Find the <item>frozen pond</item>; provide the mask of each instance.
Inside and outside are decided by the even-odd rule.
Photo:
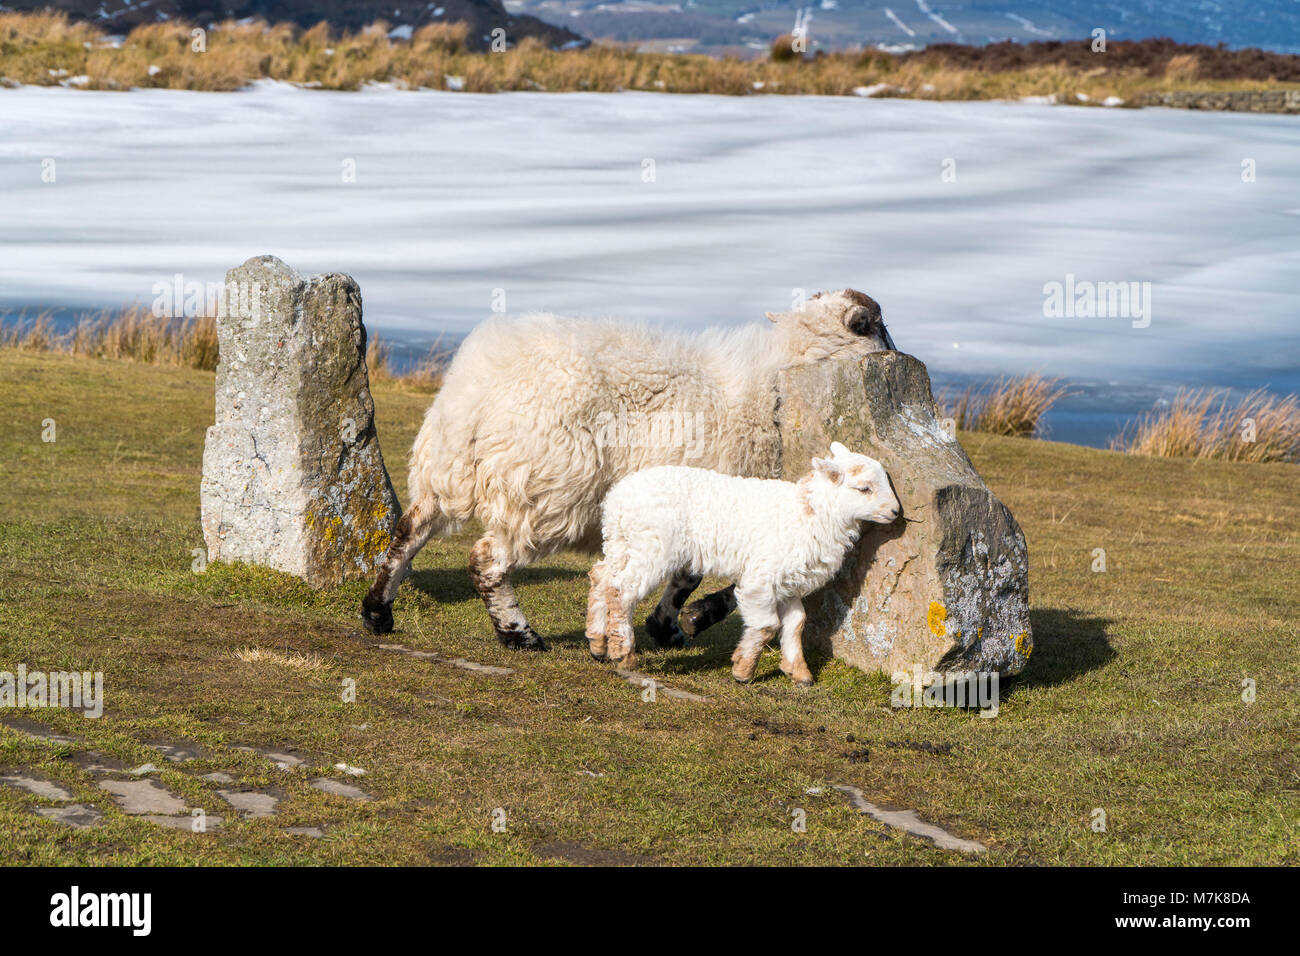
[[[617,315],[685,326],[760,319],[765,310],[789,308],[794,292],[853,286],[880,299],[894,339],[948,379],[1035,370],[1091,383],[1104,406],[1107,388],[1130,398],[1152,383],[1300,389],[1300,118],[1285,116],[782,96],[739,98],[642,94],[469,94],[372,89],[351,95],[261,84],[237,95],[145,90],[122,94],[39,88],[0,91],[0,303],[9,306],[108,306],[153,301],[153,286],[180,272],[188,281],[212,282],[249,256],[273,252],[302,271],[347,271],[361,283],[369,326],[419,342],[443,330],[462,332],[488,313],[500,289],[507,309]],[[1150,314],[1097,317],[1045,314],[1044,285],[1074,283],[1150,283]],[[1242,181],[1246,160],[1253,161],[1256,182]]]

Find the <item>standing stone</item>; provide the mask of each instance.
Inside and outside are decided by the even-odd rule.
[[[780,382],[784,477],[792,481],[808,470],[812,456],[826,456],[832,440],[880,460],[891,478],[905,518],[889,526],[869,525],[836,579],[806,599],[805,640],[862,669],[889,673],[969,670],[1015,674],[1024,667],[1032,648],[1028,603],[1027,551],[1024,536],[1010,512],[983,483],[959,443],[940,424],[924,364],[900,352],[878,352],[861,359],[785,371]]]
[[[333,274],[304,278],[274,256],[253,258],[227,274],[226,297],[217,322],[220,356],[216,380],[216,423],[206,431],[201,490],[202,527],[210,561],[260,563],[301,577],[317,588],[371,575],[401,513],[379,448],[366,366],[366,339],[359,287],[349,275]]]

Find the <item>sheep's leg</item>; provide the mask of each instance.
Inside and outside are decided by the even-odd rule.
[[[589,573],[591,584],[589,596],[586,626],[586,635],[589,642],[589,650],[593,658],[600,660],[606,659],[608,642],[608,616],[607,593],[609,586],[607,582],[606,566],[604,562],[597,562]]]
[[[696,637],[707,628],[721,621],[737,608],[734,583],[719,591],[709,594],[685,607],[681,612],[679,620],[681,629],[690,637]]]
[[[750,595],[742,594],[738,602],[745,625],[741,640],[732,657],[733,666],[732,673],[735,681],[748,683],[754,676],[759,658],[766,644],[774,637],[781,622],[776,606],[766,600],[756,600]]]
[[[391,538],[389,547],[371,588],[362,602],[362,617],[364,625],[371,633],[384,634],[392,631],[394,624],[391,608],[400,585],[409,573],[411,562],[437,528],[440,510],[435,500],[414,503],[399,520]]]
[[[528,623],[520,607],[509,578],[510,573],[518,566],[489,533],[479,540],[470,553],[469,572],[473,583],[485,605],[499,641],[510,648],[546,651],[549,647]]]
[[[645,622],[646,631],[658,647],[684,647],[687,642],[687,636],[678,623],[678,616],[687,598],[699,585],[701,577],[686,571],[679,571],[670,579],[656,608],[647,618]]]
[[[781,670],[789,676],[797,686],[812,686],[813,678],[803,656],[802,637],[806,615],[800,600],[794,598],[780,608],[781,619]]]

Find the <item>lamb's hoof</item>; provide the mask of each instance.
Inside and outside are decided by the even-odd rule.
[[[609,659],[607,653],[603,652],[598,652],[589,648],[589,654],[595,661],[602,662],[607,662]]]
[[[733,679],[736,683],[743,684],[747,684],[751,683],[753,679],[753,675],[745,676],[740,675],[733,672]]]
[[[549,647],[531,626],[526,625],[521,628],[505,631],[497,630],[497,637],[502,644],[512,649],[519,650],[548,651]]]
[[[814,680],[810,678],[808,679],[794,679],[793,682],[796,687],[801,688],[811,688],[814,684]]]
[[[658,648],[684,648],[687,643],[687,635],[678,624],[667,615],[654,612],[645,620],[645,629]]]
[[[391,603],[386,604],[367,594],[362,603],[362,618],[364,626],[370,633],[378,635],[391,633],[394,628],[394,620],[391,609]]]

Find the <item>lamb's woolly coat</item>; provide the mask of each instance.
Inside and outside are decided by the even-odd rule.
[[[801,653],[802,599],[831,580],[858,538],[862,521],[894,521],[900,506],[881,464],[834,444],[831,460],[814,459],[812,472],[797,483],[728,476],[701,469],[669,466],[647,469],[622,479],[609,491],[603,506],[604,559],[592,571],[588,637],[594,654],[626,659],[635,651],[629,615],[639,601],[668,576],[684,571],[735,580],[737,605],[747,629],[739,656],[747,660],[737,677],[748,680],[760,649],[778,626],[783,627],[783,661],[798,681],[806,672]]]
[[[685,464],[740,475],[773,475],[780,470],[780,445],[776,422],[776,375],[782,368],[868,353],[889,347],[877,305],[862,294],[849,291],[814,297],[801,312],[768,314],[773,324],[678,334],[628,324],[537,315],[485,321],[463,342],[412,448],[409,484],[414,501],[435,509],[440,532],[477,517],[494,539],[494,554],[503,566],[516,566],[568,546],[596,550],[600,504],[610,486],[623,476],[654,465]],[[655,444],[629,438],[610,424],[655,415],[676,416],[702,434]]]

